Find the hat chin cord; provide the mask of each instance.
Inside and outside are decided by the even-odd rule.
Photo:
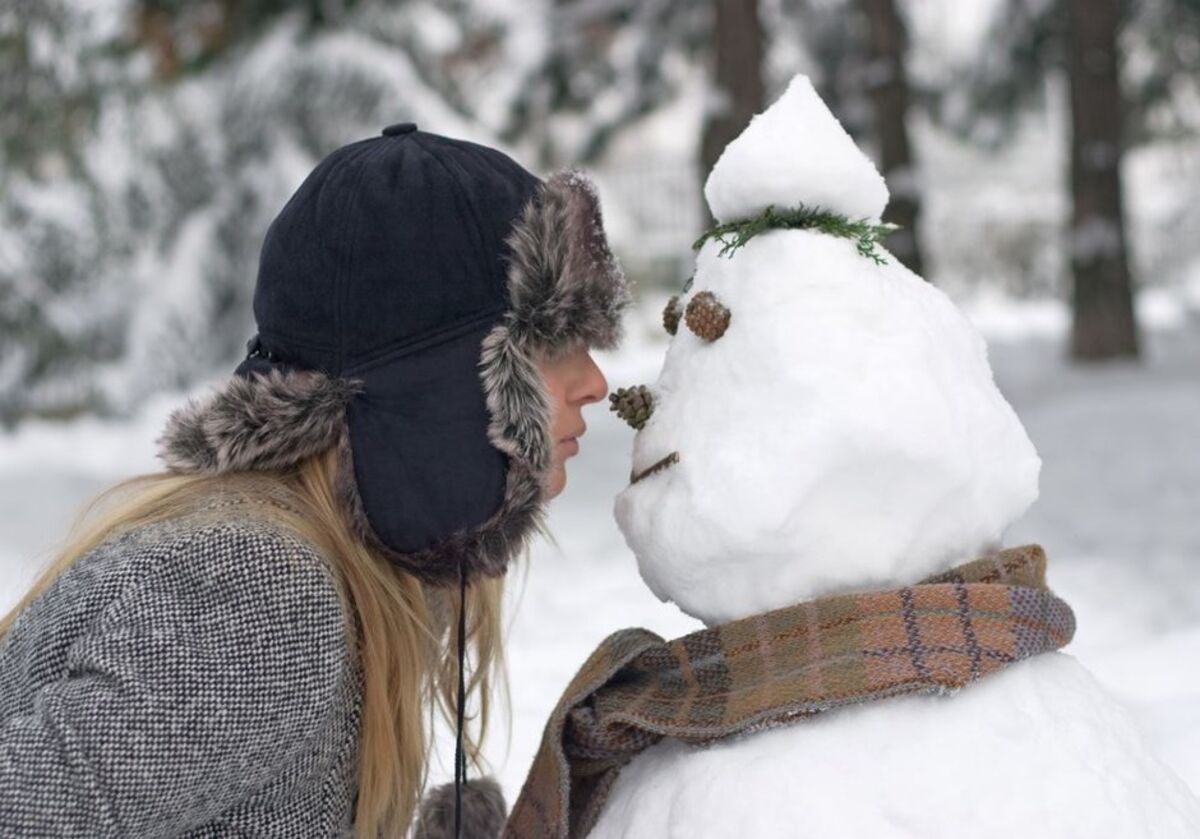
[[[465,677],[465,645],[466,623],[465,614],[466,584],[466,575],[465,568],[459,564],[460,598],[458,604],[458,636],[457,640],[458,670],[457,721],[455,759],[455,823],[454,838],[461,839],[462,807],[462,787],[466,785],[467,779],[466,775],[467,771],[466,757],[463,747],[463,736],[465,709],[466,682]]]

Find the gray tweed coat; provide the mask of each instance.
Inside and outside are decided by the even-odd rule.
[[[356,787],[362,680],[330,568],[317,550],[290,531],[250,514],[252,506],[219,495],[202,514],[137,529],[100,545],[67,570],[21,614],[0,644],[0,837],[335,837],[349,833]]]

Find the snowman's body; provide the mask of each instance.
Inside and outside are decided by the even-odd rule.
[[[1036,499],[1040,461],[1019,420],[994,385],[983,339],[948,298],[885,253],[882,265],[861,254],[852,240],[809,230],[774,230],[754,237],[730,256],[711,240],[698,253],[693,284],[679,304],[685,308],[706,292],[730,313],[727,329],[716,339],[681,322],[652,391],[655,409],[634,443],[632,484],[617,497],[616,516],[647,585],[709,626],[828,595],[906,586],[999,547],[1005,529]],[[911,696],[872,701],[702,748],[665,741],[636,757],[618,776],[590,839],[890,837],[1200,837],[1200,802],[1150,751],[1125,712],[1071,656],[1053,652],[1007,666],[948,696]],[[888,198],[884,183],[802,76],[727,149],[705,186],[715,216],[723,222],[746,218],[791,198],[854,218],[878,219]]]
[[[758,732],[701,749],[666,740],[635,758],[619,775],[590,839],[780,839],[798,837],[886,839],[1151,839],[1182,839],[1199,835],[1200,807],[1185,785],[1150,753],[1125,710],[1111,699],[1080,664],[1066,653],[1049,653],[1004,668],[950,696],[899,697],[835,711],[795,725]]]

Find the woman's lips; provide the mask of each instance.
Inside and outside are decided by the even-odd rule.
[[[563,448],[565,458],[573,456],[579,452],[580,446],[579,439],[587,430],[586,425],[584,425],[571,434],[559,439],[556,443]]]
[[[665,470],[679,462],[680,457],[678,452],[673,452],[640,472],[636,472],[631,475],[630,483],[635,484],[645,478],[657,473]]]

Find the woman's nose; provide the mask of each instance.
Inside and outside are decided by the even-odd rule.
[[[580,401],[584,404],[590,404],[603,400],[608,392],[608,383],[602,371],[589,353],[587,357],[587,362],[581,378],[580,391]]]

